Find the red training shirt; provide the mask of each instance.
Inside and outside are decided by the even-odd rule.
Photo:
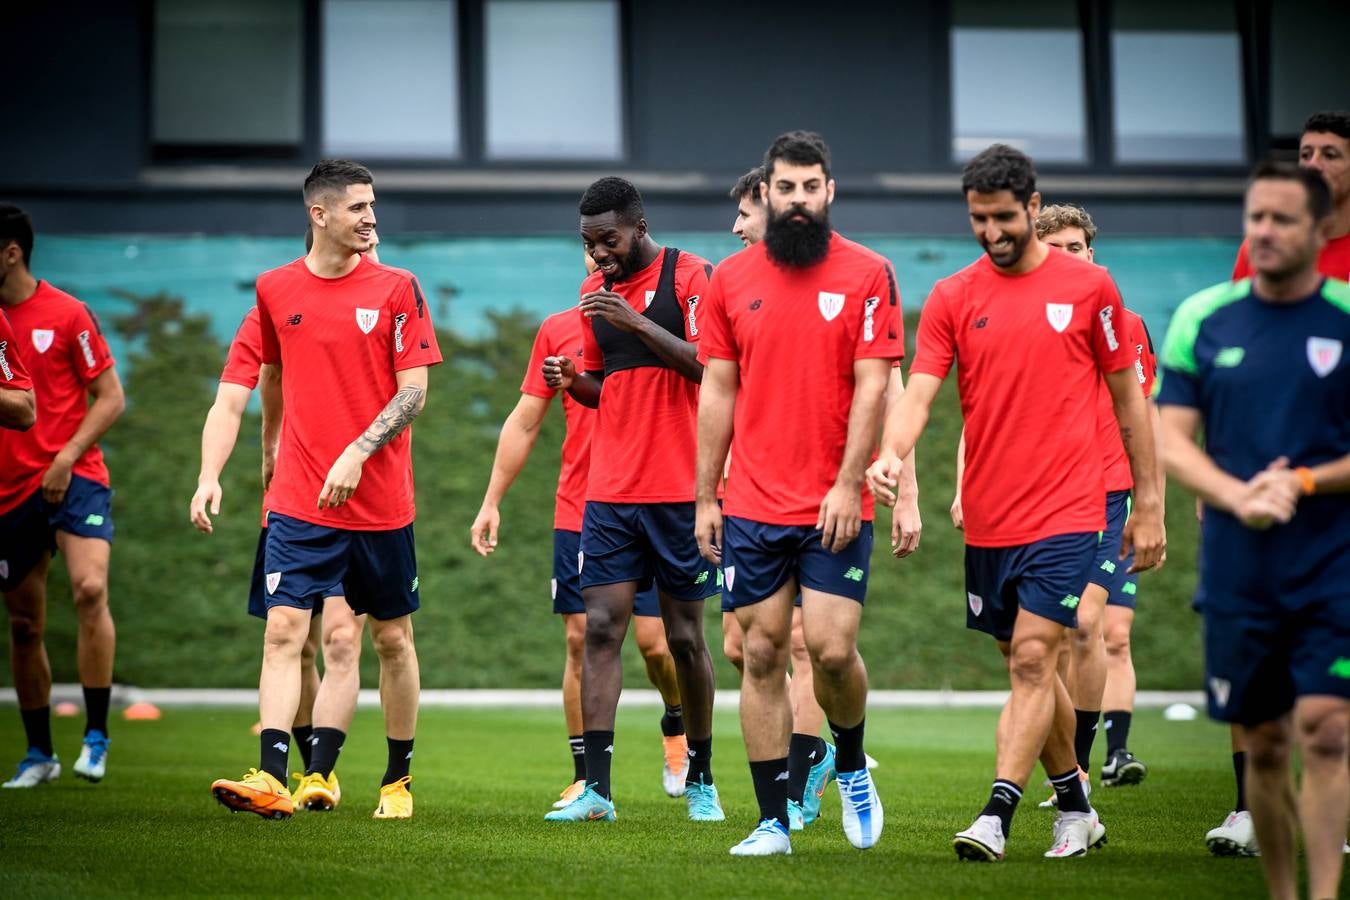
[[[985,256],[936,284],[923,308],[911,376],[921,373],[944,378],[958,360],[958,384],[966,431],[966,454],[962,490],[967,545],[993,547],[1026,545],[1053,535],[1104,530],[1105,510],[1102,453],[1098,445],[1096,413],[1100,375],[1131,366],[1133,349],[1121,333],[1123,305],[1107,269],[1053,250],[1035,270],[1021,275],[1003,274]]]
[[[255,305],[248,312],[239,326],[229,347],[226,362],[220,378],[221,382],[241,385],[252,391],[258,385],[262,350],[261,328],[258,309]]]
[[[1119,423],[1115,415],[1113,398],[1104,380],[1099,380],[1098,420],[1099,440],[1103,455],[1105,489],[1108,493],[1131,490],[1134,485],[1130,464],[1119,429]],[[1151,397],[1157,369],[1156,359],[1149,334],[1142,318],[1132,311],[1124,309],[1124,326],[1121,330],[1125,342],[1130,349],[1136,376],[1146,399]]]
[[[761,241],[718,265],[702,308],[703,335],[699,347],[700,360],[729,359],[738,365],[739,387],[735,405],[731,469],[723,505],[726,514],[774,525],[815,525],[824,495],[834,486],[843,458],[854,391],[854,360],[863,359],[901,360],[904,354],[903,322],[898,289],[889,263],[878,254],[835,233],[825,260],[811,267],[795,268],[774,264]],[[864,521],[873,519],[873,499],[864,486],[861,490]]]
[[[5,388],[20,391],[32,390],[33,385],[27,371],[22,364],[15,335],[6,315],[0,310],[0,380]]]
[[[605,378],[593,437],[586,500],[619,503],[693,502],[696,458],[697,385],[669,367],[646,366],[615,372]],[[706,294],[708,261],[682,251],[675,267],[675,291],[684,324],[685,340],[696,343],[699,333],[697,317],[699,298]],[[643,312],[657,288],[664,254],[658,254],[655,260],[627,280],[611,286],[637,310]],[[577,311],[582,327],[584,354],[588,371],[603,371],[603,356],[589,318]],[[601,289],[605,279],[599,270],[581,282],[580,296]]]
[[[40,489],[42,477],[60,451],[76,433],[88,410],[87,386],[115,363],[95,317],[84,303],[40,280],[33,296],[6,310],[34,386],[38,422],[26,432],[0,431],[0,514],[10,511]],[[92,444],[72,467],[72,474],[109,486],[109,475],[100,448]]]
[[[1319,272],[1330,277],[1342,280],[1350,280],[1350,233],[1327,241],[1319,255],[1317,265]],[[1231,279],[1235,281],[1250,277],[1254,277],[1256,273],[1249,260],[1246,241],[1244,240],[1239,249]]]
[[[590,459],[591,442],[596,420],[596,411],[580,404],[566,392],[550,388],[543,378],[542,369],[544,358],[551,356],[566,356],[573,359],[579,372],[585,370],[583,362],[585,358],[581,322],[575,310],[571,309],[548,316],[541,324],[534,342],[529,363],[520,390],[524,394],[551,400],[555,394],[561,393],[566,425],[566,432],[561,452],[561,463],[555,505],[554,529],[579,532],[582,524]]]
[[[276,468],[267,498],[270,510],[308,522],[348,530],[393,530],[410,524],[415,517],[409,427],[365,461],[358,489],[342,507],[319,510],[317,501],[329,471],[344,449],[367,429],[397,392],[396,371],[440,363],[441,355],[420,287],[411,273],[362,258],[349,274],[329,280],[310,273],[303,258],[260,275],[256,285],[263,363],[281,363],[284,412]]]

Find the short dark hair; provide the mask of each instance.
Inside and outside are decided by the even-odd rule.
[[[1315,112],[1306,119],[1303,128],[1303,133],[1313,132],[1318,133],[1331,133],[1350,141],[1350,112],[1339,110]]]
[[[1004,190],[1009,190],[1024,207],[1036,191],[1036,173],[1031,158],[1021,151],[1006,144],[995,143],[978,154],[967,163],[962,172],[962,194],[972,191],[989,195]]]
[[[829,148],[822,136],[814,131],[795,130],[779,135],[766,151],[763,162],[764,177],[767,181],[773,170],[775,162],[780,160],[796,165],[807,166],[817,164],[821,166],[826,179],[831,178],[831,156]]]
[[[579,213],[584,216],[593,216],[613,211],[622,220],[629,224],[635,224],[645,216],[642,196],[636,186],[627,180],[617,176],[606,176],[592,183],[583,194],[579,202]]]
[[[369,169],[363,165],[349,160],[322,160],[313,167],[304,182],[303,197],[307,206],[311,206],[320,195],[329,192],[344,193],[349,186],[355,184],[373,185],[373,177]]]
[[[1333,210],[1332,194],[1329,186],[1320,174],[1314,170],[1301,167],[1291,163],[1275,161],[1264,161],[1256,166],[1251,175],[1248,187],[1259,181],[1273,180],[1297,182],[1304,187],[1309,211],[1314,221],[1319,222],[1329,216]]]
[[[754,198],[758,198],[760,185],[765,182],[765,170],[763,166],[756,166],[738,178],[729,193],[730,199],[738,201],[749,194]]]
[[[31,258],[34,242],[34,232],[31,218],[21,207],[3,202],[0,206],[0,249],[10,242],[17,243],[21,251],[25,267],[31,267]]]

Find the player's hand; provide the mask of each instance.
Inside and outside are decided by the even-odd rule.
[[[1129,569],[1128,574],[1153,570],[1161,567],[1166,554],[1166,537],[1162,519],[1157,510],[1145,509],[1136,505],[1130,515],[1123,530],[1118,559],[1122,561],[1127,558],[1132,547],[1134,555],[1134,562]]]
[[[44,474],[41,483],[41,490],[45,501],[50,504],[55,505],[62,503],[69,487],[72,477],[73,460],[68,459],[64,452],[58,453]]]
[[[1252,490],[1272,498],[1279,505],[1290,505],[1294,510],[1303,494],[1302,484],[1299,478],[1289,467],[1289,459],[1282,456],[1271,462],[1266,468],[1251,479],[1248,484]]]
[[[836,553],[846,548],[860,534],[862,505],[859,487],[836,483],[827,493],[821,505],[816,528],[822,531],[822,546]]]
[[[918,550],[922,529],[922,525],[917,496],[903,496],[898,501],[892,513],[891,544],[893,557],[904,558]]]
[[[892,454],[882,454],[866,470],[865,476],[868,487],[877,501],[887,507],[894,507],[897,497],[896,488],[903,463],[899,457]]]
[[[958,492],[954,498],[949,510],[953,526],[958,530],[964,530],[964,517],[961,494]]]
[[[500,516],[498,508],[485,502],[480,509],[471,527],[471,547],[481,556],[486,557],[494,551],[498,541],[497,534],[500,521]]]
[[[648,321],[630,305],[626,298],[614,291],[601,289],[581,296],[579,307],[583,314],[589,318],[602,318],[618,330],[630,333],[641,330]]]
[[[571,387],[577,376],[577,373],[574,362],[567,356],[555,357],[551,356],[545,358],[542,367],[543,376],[547,385],[556,390],[565,390]]]
[[[193,525],[200,531],[207,534],[213,533],[213,524],[209,515],[219,515],[222,489],[218,481],[212,480],[208,481],[204,480],[199,483],[190,503],[190,519]]]
[[[350,498],[358,486],[366,456],[360,451],[349,444],[330,469],[318,499],[318,509],[335,508],[344,505]]]
[[[696,504],[695,534],[700,553],[710,563],[720,566],[722,562],[723,518],[721,508],[716,501],[701,501]]]

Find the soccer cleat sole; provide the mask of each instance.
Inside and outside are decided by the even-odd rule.
[[[224,787],[213,787],[212,793],[219,803],[234,812],[249,812],[273,820],[282,820],[289,819],[293,813],[280,809],[267,809],[255,807],[250,798],[236,793]]]
[[[78,769],[74,771],[77,777],[92,783],[99,783],[103,778],[103,776],[96,776],[91,773],[80,772]]]
[[[1242,858],[1259,856],[1259,852],[1252,850],[1243,844],[1226,838],[1215,838],[1207,841],[1207,845],[1212,855],[1223,858]]]
[[[956,837],[952,843],[956,854],[961,860],[979,862],[998,862],[1002,857],[990,848],[980,842],[968,837]]]
[[[1100,782],[1106,787],[1129,786],[1137,785],[1143,782],[1147,774],[1147,768],[1141,763],[1129,763],[1122,766],[1118,772],[1109,779],[1103,777]]]

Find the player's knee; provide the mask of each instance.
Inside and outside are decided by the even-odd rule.
[[[699,654],[702,646],[701,634],[695,629],[679,624],[672,628],[667,634],[667,643],[672,657],[678,660],[691,660]]]
[[[1009,671],[1013,680],[1033,684],[1047,684],[1056,671],[1057,653],[1058,647],[1052,648],[1049,643],[1038,639],[1032,639],[1014,643],[1009,660]]]
[[[16,650],[23,650],[35,648],[42,644],[44,629],[42,619],[38,616],[11,611],[9,617],[9,627],[11,640]]]
[[[858,655],[855,646],[848,642],[836,640],[831,640],[811,649],[810,657],[813,669],[828,678],[834,678],[847,671],[852,667]]]
[[[738,633],[724,635],[723,650],[724,655],[738,671],[744,671],[744,657],[742,643],[742,636]]]
[[[1292,743],[1289,732],[1278,722],[1269,722],[1252,728],[1246,729],[1244,733],[1248,765],[1259,771],[1282,771],[1288,767],[1292,750]]]
[[[1105,645],[1107,654],[1114,659],[1123,660],[1130,658],[1130,632],[1128,627],[1117,626],[1107,630],[1105,634]]]
[[[307,629],[298,626],[286,617],[275,615],[269,615],[264,634],[264,656],[282,655],[300,657],[307,635]]]
[[[571,660],[579,665],[583,657],[586,640],[586,629],[568,629],[565,636],[566,653]]]
[[[757,679],[781,679],[785,676],[788,653],[786,644],[774,639],[772,635],[756,632],[750,632],[745,635],[743,643],[743,662],[745,675]]]
[[[309,635],[306,639],[301,649],[301,665],[306,669],[311,669],[315,667],[317,658],[318,648],[318,642],[313,635]]]
[[[620,621],[620,617],[609,611],[600,609],[592,610],[588,609],[585,633],[585,646],[593,650],[617,650],[621,647],[626,629]]]
[[[1314,765],[1317,761],[1344,765],[1347,752],[1347,744],[1350,737],[1347,733],[1347,711],[1343,708],[1326,711],[1317,715],[1302,717],[1299,728],[1299,741],[1305,765]]]
[[[794,661],[803,661],[809,664],[810,658],[810,652],[807,646],[803,630],[801,627],[794,627],[791,632],[789,647],[791,656]]]
[[[78,614],[83,615],[100,614],[106,605],[107,587],[106,580],[97,576],[84,576],[72,583],[72,592],[75,606]]]
[[[359,659],[361,634],[359,629],[343,627],[330,630],[323,638],[325,670],[349,670],[357,664]]]
[[[372,630],[372,642],[377,654],[384,662],[400,660],[409,656],[414,652],[412,635],[409,628],[396,625],[388,625]],[[358,642],[353,641],[353,646]]]

